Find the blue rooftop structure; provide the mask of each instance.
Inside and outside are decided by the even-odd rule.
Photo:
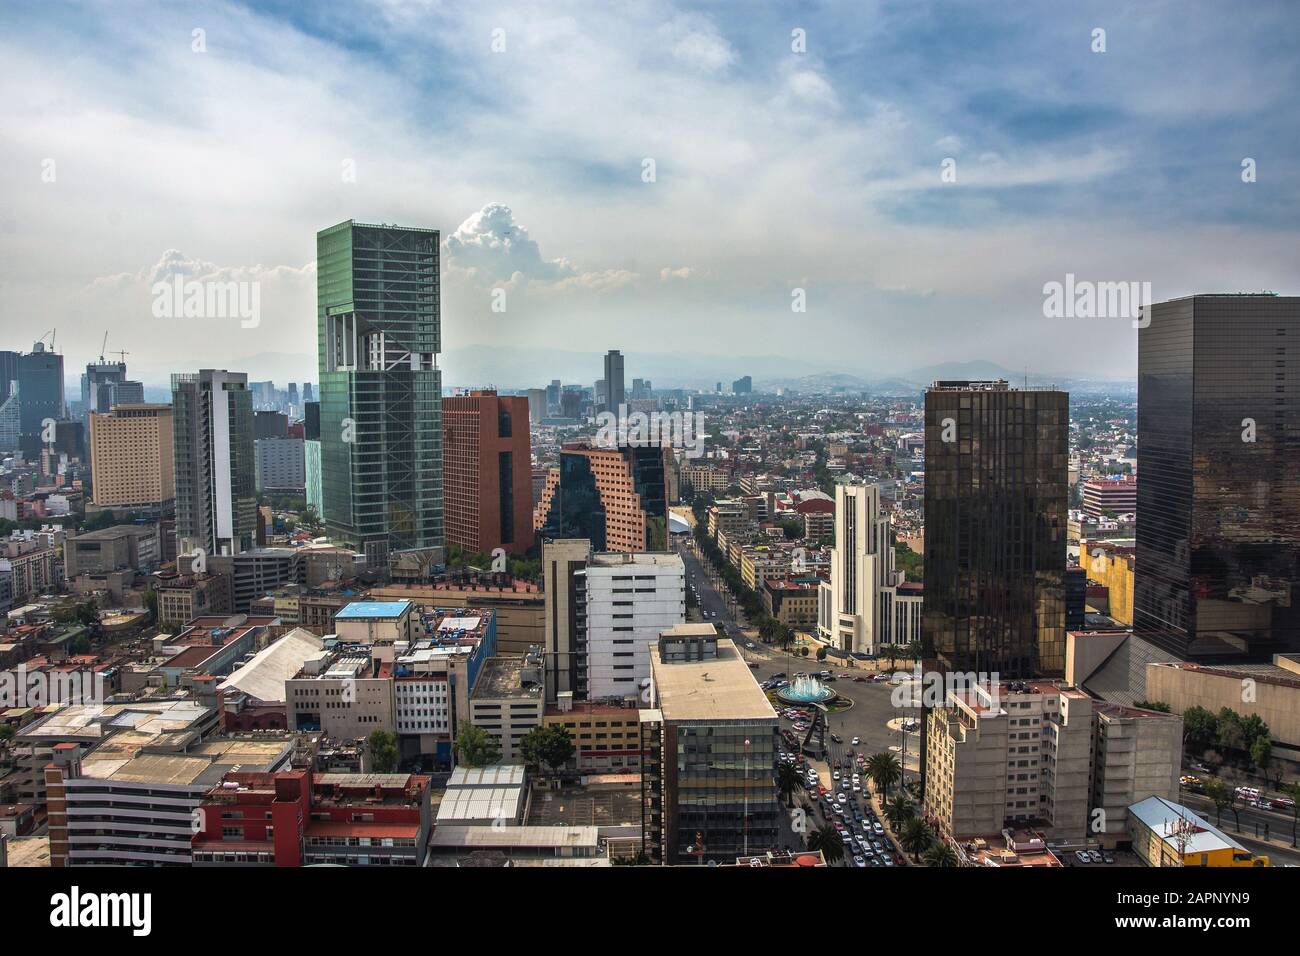
[[[371,601],[353,602],[347,605],[335,615],[336,620],[340,619],[363,620],[394,620],[399,618],[411,608],[412,602],[404,599],[395,601]]]

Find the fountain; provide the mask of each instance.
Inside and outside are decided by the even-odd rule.
[[[783,703],[792,704],[825,703],[837,696],[834,691],[829,688],[818,678],[810,676],[798,676],[787,686],[776,691],[776,695]]]

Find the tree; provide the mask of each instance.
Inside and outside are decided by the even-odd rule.
[[[875,754],[867,760],[866,765],[867,776],[871,779],[877,790],[882,793],[882,798],[887,801],[889,787],[901,780],[902,770],[898,757],[890,752],[884,751]]]
[[[1183,715],[1184,728],[1183,733],[1186,744],[1194,751],[1202,751],[1214,745],[1218,737],[1218,721],[1214,714],[1203,707],[1194,706],[1187,709]]]
[[[455,745],[458,762],[472,768],[485,766],[497,762],[501,755],[500,746],[496,738],[483,729],[471,723],[465,723],[456,738]]]
[[[816,651],[816,660],[820,662],[824,662],[828,655],[828,647],[822,646]]]
[[[934,841],[934,834],[929,824],[919,817],[913,817],[905,825],[899,841],[904,850],[912,854],[914,861],[919,862],[920,855],[928,850]]]
[[[778,790],[787,807],[793,807],[793,793],[803,789],[805,782],[803,778],[792,764],[782,763],[778,770],[776,779]]]
[[[960,863],[957,853],[948,842],[939,841],[934,843],[923,855],[924,862],[930,867],[958,867]]]
[[[893,799],[886,802],[883,808],[885,816],[894,832],[900,832],[909,820],[915,816],[915,805],[909,798],[902,794],[897,794]]]
[[[1164,702],[1156,701],[1141,700],[1134,703],[1135,708],[1166,713],[1171,713],[1170,705]]]
[[[398,763],[398,740],[396,734],[388,731],[377,729],[368,737],[368,744],[371,756],[371,763],[373,772],[382,774],[394,772]]]
[[[526,764],[535,768],[545,765],[553,771],[567,764],[575,752],[573,743],[566,729],[559,725],[534,727],[520,740],[520,748]]]
[[[1269,736],[1266,734],[1255,737],[1250,746],[1250,760],[1252,765],[1263,770],[1267,768],[1271,759],[1272,742]]]
[[[1235,793],[1232,787],[1219,777],[1212,776],[1206,779],[1203,784],[1204,795],[1214,803],[1216,811],[1216,826],[1221,824],[1221,813],[1235,802]]]
[[[837,830],[831,824],[823,824],[809,834],[807,844],[809,849],[820,850],[828,864],[834,864],[840,862],[844,857],[843,842]]]

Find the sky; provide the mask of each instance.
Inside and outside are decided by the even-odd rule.
[[[979,360],[1081,376],[1132,378],[1137,334],[1128,317],[1047,318],[1044,285],[1056,281],[1149,282],[1154,300],[1212,291],[1299,292],[1300,238],[1300,19],[1292,2],[927,2],[459,3],[3,4],[0,56],[0,348],[23,349],[52,329],[70,375],[101,352],[125,350],[131,376],[159,384],[173,371],[222,366],[283,382],[316,378],[315,232],[347,218],[440,229],[444,382],[468,386],[456,350],[496,344],[536,351],[535,380],[496,383],[521,388],[550,381],[546,350],[627,352],[630,378],[639,352],[716,356],[728,370],[753,355],[875,378],[941,362]],[[175,277],[256,284],[258,317],[159,315],[156,283]]]

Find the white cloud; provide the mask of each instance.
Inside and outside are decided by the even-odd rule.
[[[453,234],[443,241],[449,262],[473,276],[490,280],[508,280],[517,275],[527,280],[551,281],[574,276],[577,270],[564,258],[547,261],[542,257],[538,243],[531,238],[526,228],[516,223],[511,207],[493,201],[463,221]]]

